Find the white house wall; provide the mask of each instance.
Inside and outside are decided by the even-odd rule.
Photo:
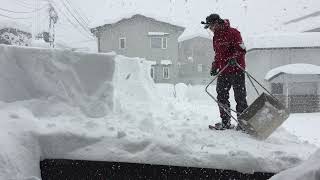
[[[310,48],[293,48],[287,49],[283,48],[273,49],[252,49],[247,52],[246,57],[247,71],[263,85],[266,87],[269,87],[267,81],[263,80],[268,71],[277,67],[288,64],[301,63],[305,63],[309,64],[320,65],[320,47],[312,47]],[[252,102],[257,96],[254,90],[251,86],[249,81],[247,79],[248,102]]]
[[[134,18],[127,20],[123,20],[117,23],[111,25],[107,25],[105,29],[102,33],[100,37],[100,52],[108,52],[113,51],[119,54],[124,55],[130,57],[138,57],[145,58],[148,60],[156,61],[159,65],[161,60],[171,60],[173,64],[173,68],[174,70],[178,57],[178,37],[182,34],[183,28],[178,28],[166,23],[161,22],[157,21],[141,16],[135,16]],[[169,34],[161,37],[167,37],[167,49],[156,49],[150,47],[150,35],[147,34],[150,32],[164,32]],[[126,38],[126,49],[119,49],[119,38],[122,37]],[[176,75],[176,71],[171,71],[170,82],[174,82]],[[159,75],[157,72],[156,76],[162,76],[162,71]]]

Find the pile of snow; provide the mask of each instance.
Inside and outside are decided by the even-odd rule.
[[[316,146],[302,141],[296,136],[281,127],[265,141],[260,141],[240,132],[234,131],[212,131],[207,128],[208,124],[219,122],[219,113],[217,105],[205,93],[204,86],[187,86],[183,84],[155,84],[150,76],[150,70],[152,63],[140,58],[129,58],[112,54],[90,54],[48,49],[24,48],[0,46],[0,101],[0,116],[2,120],[0,126],[1,147],[6,147],[0,153],[0,179],[21,179],[31,177],[40,177],[39,160],[48,158],[126,162],[198,167],[236,170],[242,172],[278,172],[298,165],[316,151]],[[209,89],[215,95],[214,86]],[[233,108],[235,103],[231,101]]]
[[[89,54],[76,53],[68,51],[30,48],[21,48],[1,45],[0,48],[0,60],[1,64],[0,69],[0,100],[6,102],[11,102],[37,99],[29,107],[34,114],[59,114],[61,103],[65,103],[70,106],[78,108],[89,116],[105,116],[112,107],[112,103],[113,91],[111,82],[113,77],[114,65],[113,55]],[[58,105],[53,109],[53,105]]]
[[[283,179],[292,180],[319,180],[320,178],[320,148],[317,152],[312,155],[311,155],[309,159],[298,166],[279,173],[271,178],[270,180],[285,180]]]
[[[271,70],[266,74],[265,79],[265,80],[269,80],[275,76],[281,73],[290,74],[320,74],[320,66],[309,64],[303,64],[297,63],[299,64],[290,64],[278,67]]]

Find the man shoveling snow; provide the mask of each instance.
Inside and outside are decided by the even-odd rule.
[[[234,97],[237,104],[236,106],[237,116],[238,116],[248,107],[246,97],[245,76],[245,72],[235,65],[238,64],[244,69],[245,67],[245,55],[246,51],[244,46],[240,32],[236,29],[231,27],[230,26],[229,20],[224,20],[220,18],[218,14],[210,14],[206,19],[205,25],[205,29],[209,28],[214,34],[213,43],[213,47],[215,54],[215,59],[212,64],[210,75],[214,76],[218,75],[216,89],[217,93],[217,101],[220,103],[219,106],[220,115],[222,122],[214,125],[209,125],[209,128],[212,128],[220,130],[233,128],[234,126],[231,124],[229,95],[229,91],[233,86],[234,93]],[[220,73],[218,76],[219,71]]]

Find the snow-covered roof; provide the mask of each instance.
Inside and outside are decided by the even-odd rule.
[[[171,25],[179,27],[184,29],[184,24],[180,22],[175,21],[167,17],[156,16],[156,15],[148,13],[142,12],[144,13],[131,13],[122,15],[117,17],[118,18],[110,19],[106,19],[101,22],[97,22],[91,25],[91,28],[95,28],[101,26],[110,24],[114,24],[124,20],[131,19],[135,17],[140,16],[147,18],[150,18],[156,21],[167,23]]]
[[[147,62],[145,63],[152,65],[156,65],[156,61],[152,61],[147,60],[143,62]]]
[[[172,63],[172,61],[170,60],[161,60],[161,64],[164,65],[171,65]]]
[[[208,34],[199,33],[195,33],[193,34],[188,34],[190,35],[183,34],[178,38],[178,42],[182,42],[188,40],[198,37],[206,38],[212,40],[212,36],[211,36]]]
[[[169,33],[163,32],[148,32],[148,35],[153,36],[160,36],[169,35]]]
[[[265,77],[265,80],[269,80],[271,79],[279,74],[283,73],[288,74],[320,74],[320,66],[309,64],[290,64],[282,66],[273,69],[268,72]]]
[[[297,16],[297,17],[286,22],[284,24],[283,30],[294,29],[295,29],[299,32],[302,32],[314,29],[319,27],[320,21],[320,13],[319,8],[317,11],[309,14],[310,13],[303,14],[305,15]]]
[[[259,48],[283,48],[304,47],[320,47],[320,33],[318,32],[308,32],[306,33],[279,33],[263,35],[248,36],[247,38],[244,38],[245,44],[247,48],[247,50]]]

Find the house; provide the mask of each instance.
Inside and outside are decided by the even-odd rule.
[[[199,34],[191,36],[183,37],[179,37],[179,53],[178,64],[179,70],[178,77],[178,81],[188,84],[205,84],[209,82],[210,78],[209,74],[212,62],[214,58],[214,52],[212,46],[212,39],[208,36]]]
[[[284,65],[300,63],[316,65],[320,66],[320,60],[319,62],[320,52],[320,33],[297,33],[293,34],[287,34],[267,36],[250,37],[246,43],[247,47],[246,59],[247,71],[258,81],[263,85],[267,87],[269,83],[264,80],[266,75],[269,71],[273,69]],[[252,88],[250,81],[247,81],[248,101],[251,102],[257,97],[254,88]]]
[[[309,64],[289,64],[282,66],[278,67],[271,70],[266,74],[265,79],[268,83],[268,89],[270,89],[272,94],[277,98],[288,108],[291,113],[320,112],[320,98],[320,66]]]
[[[98,52],[108,52],[113,51],[119,54],[129,57],[139,57],[156,62],[152,67],[150,74],[156,83],[175,83],[177,75],[178,47],[178,38],[183,32],[185,28],[170,22],[157,19],[152,17],[139,14],[129,15],[128,18],[123,18],[91,29],[91,32],[98,38]]]

